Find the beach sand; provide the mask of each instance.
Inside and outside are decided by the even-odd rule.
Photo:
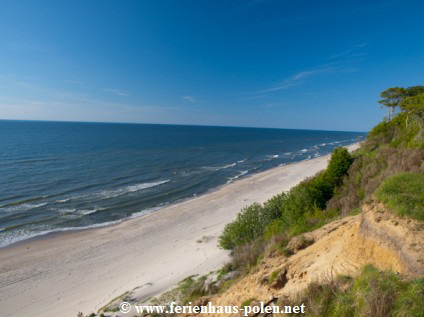
[[[225,225],[234,219],[241,208],[255,202],[262,203],[276,194],[289,189],[307,177],[312,176],[327,166],[329,155],[279,167],[241,179],[206,194],[168,207],[143,217],[128,220],[115,225],[93,229],[58,234],[0,249],[0,315],[11,317],[42,316],[55,317],[76,317],[79,311],[88,314],[96,311],[114,298],[136,287],[140,287],[137,292],[142,298],[156,295],[168,289],[186,277],[195,274],[204,274],[221,267],[229,258],[229,252],[217,248],[217,240]],[[350,145],[349,150],[357,149],[357,145]]]

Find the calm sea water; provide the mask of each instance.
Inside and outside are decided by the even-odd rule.
[[[48,233],[106,225],[155,211],[171,203],[198,195],[251,174],[284,164],[309,159],[330,153],[334,147],[353,143],[365,133],[274,129],[135,124],[78,123],[17,121],[0,121],[0,246]]]

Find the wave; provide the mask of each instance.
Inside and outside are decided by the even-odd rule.
[[[127,219],[131,219],[135,218],[157,211],[166,207],[170,203],[166,202],[167,203],[162,203],[156,207],[146,209],[135,213],[128,217],[118,220],[111,221],[100,223],[90,225],[81,227],[69,227],[35,231],[30,229],[24,229],[7,232],[7,228],[0,228],[0,248],[7,246],[14,243],[49,234],[56,233],[89,229],[107,226],[119,223]],[[62,213],[86,215],[105,209],[106,208],[96,208],[92,210],[84,209],[78,210],[74,208],[64,208],[57,210]],[[13,229],[12,227],[9,229]]]
[[[48,230],[31,231],[25,229],[17,231],[10,231],[9,233],[5,232],[0,235],[0,248],[15,243],[33,238],[38,237],[49,234],[62,232],[82,230],[107,226],[119,223],[125,219],[120,220],[110,221],[101,223],[93,224],[88,226],[80,227],[69,227],[52,229]]]
[[[187,170],[186,170],[179,172],[181,176],[186,177],[194,175],[201,173],[201,171],[200,170],[192,169],[194,170],[189,169]],[[174,174],[177,174],[177,172],[174,172]]]
[[[88,215],[94,213],[98,211],[104,210],[105,208],[84,209],[68,208],[60,208],[56,210],[56,211],[61,214],[71,214],[84,215]]]
[[[276,158],[280,157],[279,156],[278,154],[274,155],[268,155],[267,157],[271,159]]]
[[[59,202],[66,202],[70,200],[75,200],[80,199],[84,200],[95,199],[107,199],[117,197],[125,194],[139,191],[143,190],[164,184],[169,182],[171,180],[164,180],[162,181],[153,182],[147,183],[141,183],[127,186],[113,190],[105,190],[98,192],[81,195],[76,195],[69,198],[58,201]]]
[[[239,174],[233,177],[228,178],[228,180],[226,184],[228,184],[235,180],[235,179],[239,179],[237,178],[244,176],[242,175],[246,175],[249,171],[250,170],[246,170],[239,173]]]
[[[133,213],[129,218],[134,219],[132,218],[137,218],[151,213],[159,210],[165,208],[164,204],[161,206],[159,206],[142,210],[138,212]]]
[[[233,167],[237,165],[237,162],[236,162],[222,166],[216,167],[207,166],[203,166],[202,169],[208,170],[212,170],[216,171],[228,168]]]
[[[91,210],[87,209],[82,209],[77,211],[78,214],[84,215],[88,215],[96,212],[101,210],[102,209],[98,209],[96,208]]]
[[[76,211],[76,208],[59,208],[58,210],[57,208],[57,212],[62,213],[72,213]]]
[[[43,196],[34,197],[22,200],[12,202],[1,205],[0,204],[0,208],[12,206],[20,205],[31,202],[41,200],[45,198],[46,198],[50,197],[46,195],[41,195]]]
[[[41,207],[47,205],[47,203],[32,204],[26,203],[21,203],[23,204],[8,205],[10,206],[2,207],[0,208],[0,212],[8,212],[21,211],[25,211]]]

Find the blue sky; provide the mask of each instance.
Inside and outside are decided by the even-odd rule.
[[[1,0],[0,8],[0,119],[126,122],[218,125],[336,130],[367,131],[383,118],[384,113],[378,106],[379,93],[388,87],[423,85],[424,63],[424,3],[420,1],[338,1],[234,0],[150,1],[134,0],[15,1]]]

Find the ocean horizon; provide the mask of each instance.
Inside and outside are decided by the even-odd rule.
[[[174,203],[194,197],[247,176],[286,164],[312,159],[331,153],[335,147],[348,145],[363,139],[367,133],[356,132],[212,126],[123,123],[0,120],[0,145],[2,149],[0,156],[0,247],[49,233],[99,227],[142,216]]]

